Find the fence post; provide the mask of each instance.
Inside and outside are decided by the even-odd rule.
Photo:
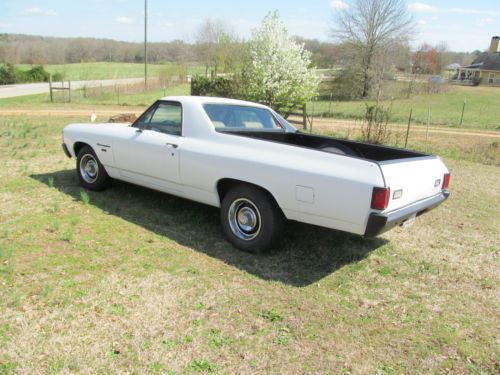
[[[459,126],[461,127],[463,122],[464,113],[466,104],[466,99],[464,99],[462,110],[460,122]]]
[[[71,82],[69,79],[68,83],[68,87],[69,101],[71,104]]]
[[[53,98],[52,85],[52,74],[49,74],[49,85],[50,97],[50,101],[53,102]]]
[[[303,109],[303,130],[307,130],[307,115],[306,104],[304,104]]]
[[[425,152],[427,152],[428,148],[428,137],[430,122],[431,118],[431,114],[430,105],[428,108],[427,129],[426,127],[425,147]]]
[[[328,113],[328,117],[331,117],[331,111],[332,101],[333,93],[330,93]]]
[[[407,146],[409,135],[410,128],[412,117],[412,112],[413,108],[411,108],[409,116],[407,129],[405,143],[405,148],[407,148]]]
[[[116,88],[117,92],[117,103],[119,106],[120,102],[120,88],[117,84]]]

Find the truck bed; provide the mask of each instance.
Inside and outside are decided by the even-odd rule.
[[[378,162],[429,156],[428,154],[390,147],[370,144],[324,136],[312,135],[299,132],[291,133],[268,131],[230,130],[230,131],[225,130],[222,132],[241,136],[253,138],[300,147],[315,149],[320,151],[324,148],[330,146],[338,146],[339,144],[352,150],[352,153],[348,153],[347,156],[356,157]]]
[[[394,211],[440,194],[444,175],[443,164],[438,158],[432,155],[396,148],[351,141],[330,137],[305,134],[300,132],[290,133],[267,131],[239,130],[235,131],[231,130],[230,134],[300,147],[338,154],[343,156],[356,158],[379,164],[382,175],[385,183],[385,187],[390,188],[391,194],[397,193],[398,197],[390,199],[386,211]]]

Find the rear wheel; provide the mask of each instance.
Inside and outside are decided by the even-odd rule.
[[[265,250],[272,246],[282,235],[285,220],[281,211],[271,196],[265,191],[257,187],[249,185],[238,185],[226,193],[222,201],[221,210],[221,222],[223,230],[228,240],[236,247],[244,251],[251,252],[260,252]]]
[[[342,155],[353,156],[359,156],[353,149],[349,147],[338,142],[329,142],[319,147],[319,150],[325,152]]]
[[[111,179],[97,157],[91,146],[83,146],[78,152],[76,165],[77,173],[80,183],[84,187],[88,189],[97,191],[102,190],[109,186]]]

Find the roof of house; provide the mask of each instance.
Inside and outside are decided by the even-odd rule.
[[[464,67],[467,68],[478,68],[482,70],[493,70],[500,71],[500,53],[493,53],[483,52],[473,61],[471,65]]]

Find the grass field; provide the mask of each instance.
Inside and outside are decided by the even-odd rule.
[[[382,104],[387,108],[391,107],[391,121],[398,123],[407,123],[411,108],[413,108],[413,124],[427,124],[428,113],[429,107],[431,112],[431,125],[459,127],[464,100],[466,101],[462,127],[467,128],[476,128],[500,130],[500,87],[479,87],[449,86],[444,92],[430,95],[426,94],[412,96],[410,99],[396,99],[392,102],[383,100]],[[365,101],[334,102],[320,101],[308,104],[308,111],[317,115],[348,119],[364,119],[366,106]],[[368,104],[375,104],[371,100]]]
[[[92,62],[90,63],[60,64],[48,65],[44,65],[45,69],[51,73],[60,73],[65,75],[65,79],[70,80],[91,80],[106,79],[127,78],[144,77],[144,63],[100,62]],[[148,64],[148,73],[151,77],[180,75],[183,76],[189,74],[199,74],[204,73],[204,68],[196,63],[186,63],[180,64],[168,62],[160,64]],[[18,67],[26,70],[31,68],[31,65],[19,65]]]
[[[86,192],[77,185],[73,161],[66,158],[60,149],[62,125],[83,119],[52,118],[0,117],[0,279],[0,373],[243,373],[462,374],[497,374],[499,369],[499,233],[500,174],[497,167],[453,159],[445,160],[452,172],[452,197],[441,207],[419,218],[413,228],[394,230],[375,240],[290,222],[284,243],[266,255],[248,255],[234,249],[223,239],[216,209],[119,182],[103,193]]]
[[[87,105],[105,106],[114,105],[131,106],[149,106],[155,101],[164,96],[173,95],[190,95],[190,87],[188,83],[178,85],[159,90],[143,91],[134,93],[122,94],[118,97],[113,88],[105,88],[101,95],[98,88],[93,89],[96,94],[84,97],[81,89],[72,94],[72,102],[69,103],[58,96],[52,104],[48,94],[31,95],[0,99],[0,108],[37,108],[41,109],[44,108],[48,109],[53,108],[76,108]]]

